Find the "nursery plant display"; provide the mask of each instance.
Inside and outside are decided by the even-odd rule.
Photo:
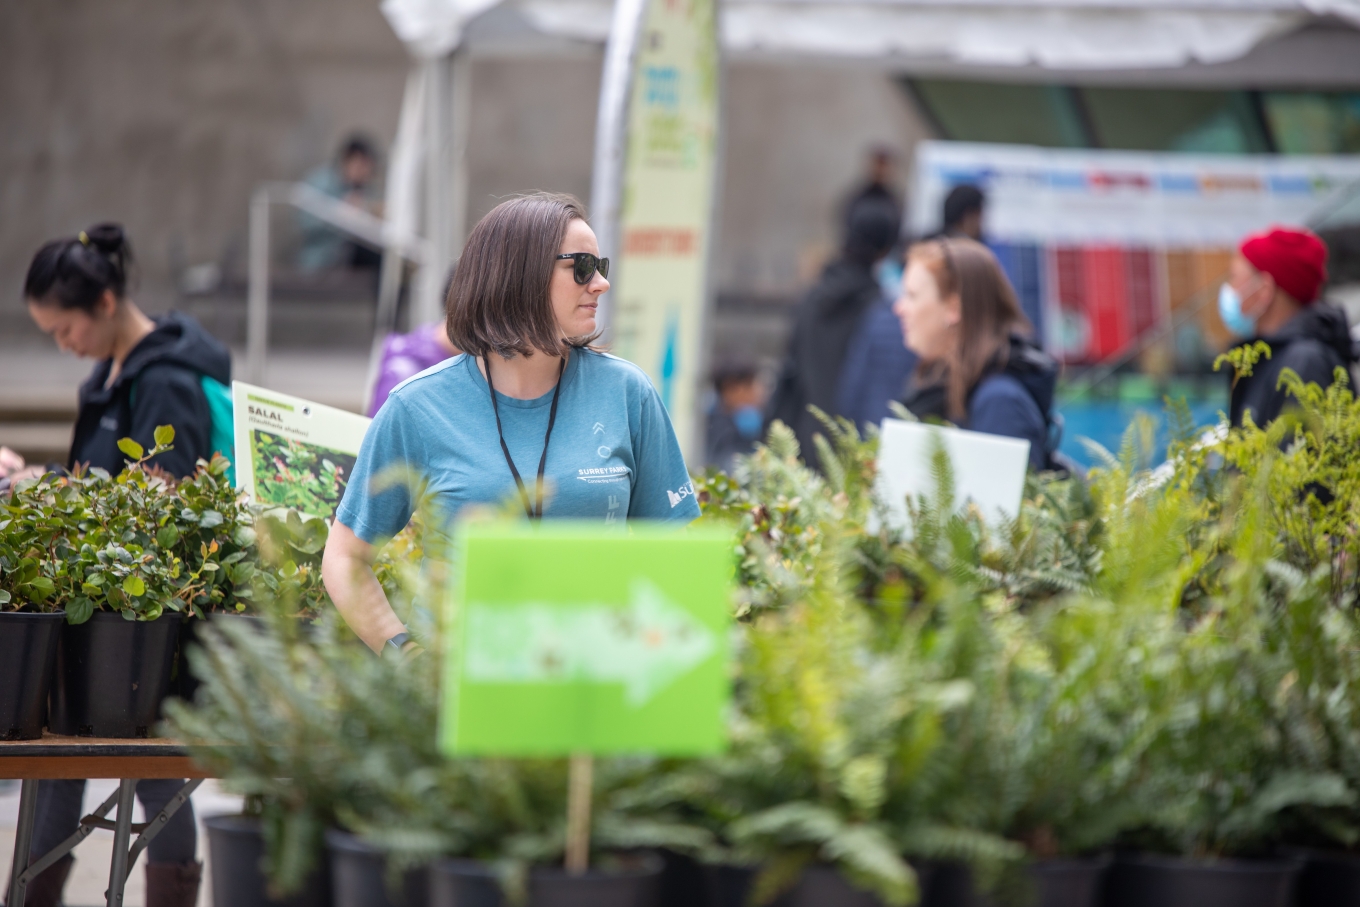
[[[598,860],[626,860],[637,848],[660,847],[698,859],[752,903],[804,898],[832,880],[888,905],[940,898],[941,881],[963,864],[999,904],[1052,893],[1054,873],[1085,873],[1084,903],[1099,903],[1098,877],[1109,870],[1111,891],[1166,890],[1167,904],[1205,884],[1223,893],[1254,879],[1265,904],[1281,904],[1308,852],[1348,853],[1360,843],[1360,621],[1356,609],[1360,468],[1348,453],[1360,447],[1360,407],[1342,378],[1326,392],[1286,377],[1300,406],[1264,430],[1251,424],[1198,439],[1182,407],[1169,405],[1175,435],[1166,465],[1149,469],[1150,427],[1139,423],[1087,479],[1031,475],[1018,519],[989,529],[974,513],[947,511],[953,477],[943,454],[935,456],[936,491],[911,503],[912,531],[894,533],[872,519],[875,440],[829,422],[818,475],[802,466],[792,434],[782,427],[731,472],[696,479],[706,520],[730,528],[738,580],[729,748],[722,755],[697,760],[615,759],[599,763],[592,834]],[[415,561],[419,535],[402,539],[386,582],[426,653],[407,662],[373,659],[324,612],[315,638],[294,640],[274,617],[265,632],[215,627],[199,662],[208,693],[194,707],[176,706],[172,725],[259,805],[275,881],[295,886],[318,858],[325,828],[335,824],[381,850],[390,875],[452,857],[482,861],[514,901],[529,896],[532,868],[561,860],[567,768],[562,760],[441,759],[434,745],[441,627],[429,609],[443,590],[402,565]]]

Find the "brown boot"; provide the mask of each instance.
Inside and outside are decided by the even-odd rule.
[[[197,862],[186,864],[148,863],[146,867],[146,907],[196,907],[202,872],[202,864]]]
[[[62,891],[75,861],[73,855],[67,854],[30,881],[26,888],[24,901],[25,907],[60,907],[62,900]]]

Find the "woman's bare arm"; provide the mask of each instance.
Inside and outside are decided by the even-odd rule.
[[[372,569],[377,552],[374,546],[357,537],[352,530],[336,520],[332,525],[322,561],[322,576],[326,589],[348,626],[374,651],[380,653],[386,641],[406,630],[394,611]]]

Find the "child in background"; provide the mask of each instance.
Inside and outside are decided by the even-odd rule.
[[[751,453],[762,436],[766,393],[755,364],[743,361],[724,363],[715,370],[713,380],[717,398],[708,416],[705,450],[706,465],[715,466],[725,471],[730,471],[737,455]]]

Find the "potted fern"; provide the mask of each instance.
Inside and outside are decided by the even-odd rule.
[[[617,790],[632,779],[635,768],[605,761],[598,766],[592,835],[597,871],[573,878],[558,870],[564,843],[566,768],[560,761],[446,760],[435,747],[439,661],[434,648],[403,664],[372,657],[330,611],[314,635],[299,637],[288,628],[288,615],[269,613],[262,631],[229,624],[204,629],[204,646],[193,658],[204,681],[194,705],[175,703],[169,707],[173,732],[193,743],[200,758],[220,771],[228,783],[262,803],[268,873],[279,895],[297,891],[326,854],[337,905],[386,897],[391,904],[412,903],[428,888],[433,904],[470,890],[506,892],[533,905],[543,889],[555,891],[556,903],[603,903],[608,891],[640,905],[653,904],[660,864],[636,850],[668,841],[665,829],[639,823],[611,804]],[[409,604],[402,609],[413,632],[429,640],[434,630]]]

